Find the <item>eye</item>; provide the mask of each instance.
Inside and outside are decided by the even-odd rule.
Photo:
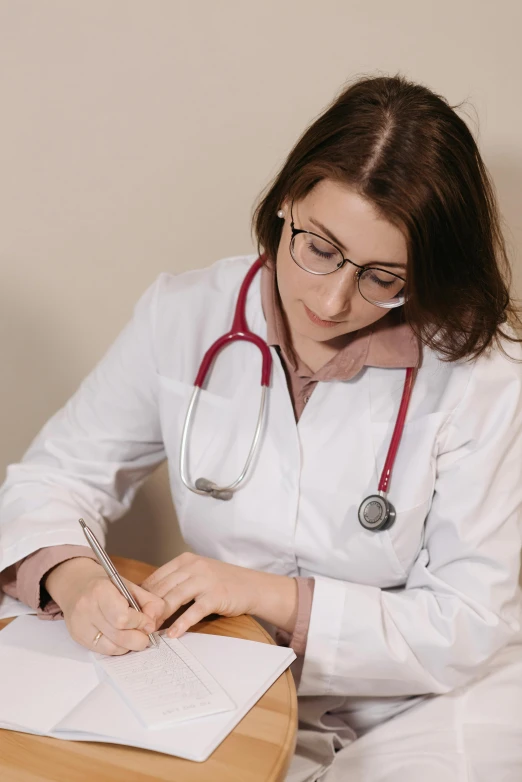
[[[384,288],[389,288],[395,286],[403,286],[405,282],[401,278],[389,272],[376,268],[367,267],[364,271],[363,274],[366,280],[370,283],[378,285]]]
[[[326,242],[312,236],[308,236],[306,239],[307,249],[319,258],[330,260],[338,255],[337,251],[330,245]]]
[[[398,281],[397,278],[393,277],[381,275],[376,271],[371,271],[368,276],[372,282],[377,284],[384,288],[388,288],[395,284],[396,285]]]

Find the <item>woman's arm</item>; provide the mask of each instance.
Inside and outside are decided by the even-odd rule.
[[[77,520],[83,515],[103,541],[106,521],[116,519],[128,509],[138,487],[149,473],[165,458],[158,406],[154,335],[155,311],[160,279],[142,297],[135,309],[134,316],[107,354],[65,406],[43,428],[20,463],[9,468],[7,479],[0,492],[0,571],[19,562],[15,588],[19,598],[38,608],[43,585],[64,615],[73,638],[92,649],[94,638],[101,629],[103,636],[96,648],[104,653],[115,653],[144,647],[148,642],[145,628],[163,611],[163,602],[132,586],[140,603],[148,601],[143,613],[133,611],[92,558]],[[65,549],[79,550],[82,555],[71,558]]]
[[[9,466],[6,480],[0,491],[0,572],[39,549],[66,544],[85,546],[85,541],[78,522],[78,516],[84,516],[100,538],[104,538],[106,521],[118,518],[129,508],[136,491],[145,478],[165,457],[158,405],[154,335],[155,311],[160,279],[138,302],[132,319],[105,356],[63,408],[43,427],[20,463]]]

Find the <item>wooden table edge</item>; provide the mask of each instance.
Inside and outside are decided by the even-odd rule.
[[[280,756],[275,762],[271,776],[267,782],[277,782],[283,779],[283,775],[287,771],[294,753],[297,735],[297,715],[298,711],[297,694],[292,672],[288,667],[284,674],[289,693],[291,704],[291,708],[288,718],[288,726],[284,744],[281,748]],[[256,627],[267,638],[269,643],[276,645],[274,640],[265,628],[251,616],[247,617]]]

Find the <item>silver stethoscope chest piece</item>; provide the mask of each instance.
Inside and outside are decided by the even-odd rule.
[[[395,510],[387,498],[380,495],[371,495],[362,502],[359,508],[358,515],[361,525],[366,529],[372,531],[382,531],[391,527],[395,520],[396,514]]]

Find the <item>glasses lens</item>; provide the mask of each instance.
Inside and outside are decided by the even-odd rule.
[[[295,262],[304,269],[316,274],[327,274],[336,270],[343,261],[343,257],[339,250],[329,242],[319,237],[309,233],[302,233],[296,235],[293,239],[291,245],[291,253]]]
[[[359,277],[359,289],[362,296],[371,303],[390,308],[404,304],[404,280],[386,271],[379,269],[368,268],[361,273]]]

